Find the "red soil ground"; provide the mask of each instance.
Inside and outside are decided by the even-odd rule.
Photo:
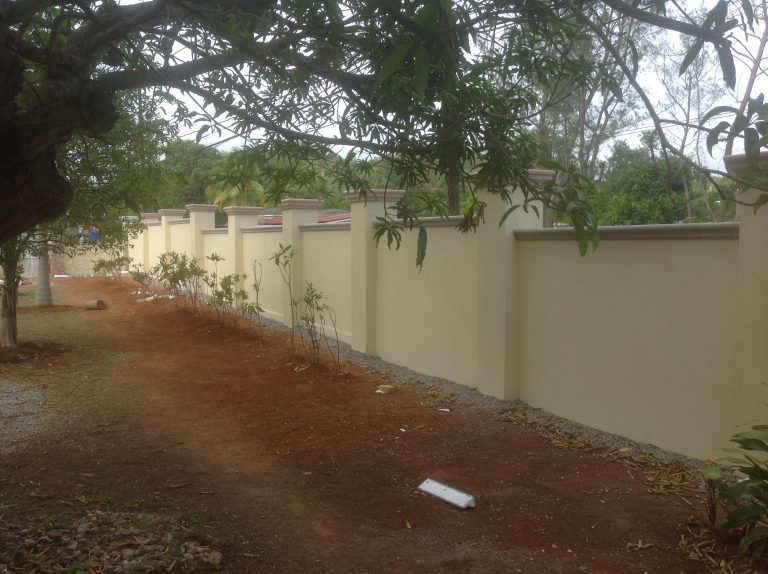
[[[709,571],[702,563],[690,560],[677,547],[692,517],[702,518],[703,509],[695,493],[656,487],[635,463],[622,463],[598,449],[555,445],[532,426],[468,407],[451,405],[451,399],[349,364],[341,375],[321,366],[305,368],[303,358],[292,355],[286,334],[255,329],[236,331],[176,310],[171,301],[137,304],[128,282],[66,278],[53,281],[57,308],[29,309],[20,315],[20,349],[0,355],[0,385],[16,384],[42,392],[42,412],[37,423],[33,433],[4,437],[14,449],[0,456],[0,518],[84,513],[89,508],[135,509],[179,515],[214,541],[223,552],[222,571],[236,573],[428,573],[555,573],[692,573]],[[474,494],[478,507],[462,511],[416,490],[427,476]],[[97,297],[107,301],[106,311],[83,311],[83,302]],[[386,382],[398,388],[393,394],[375,394],[376,385]]]

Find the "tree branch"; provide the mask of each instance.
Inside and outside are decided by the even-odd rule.
[[[718,29],[708,30],[686,22],[670,18],[641,9],[626,3],[621,0],[602,0],[605,4],[624,15],[643,22],[665,29],[675,31],[707,41],[717,45],[722,44],[723,40],[722,34],[735,27],[739,24],[735,20],[726,22],[726,25]],[[569,0],[568,4],[572,4]]]

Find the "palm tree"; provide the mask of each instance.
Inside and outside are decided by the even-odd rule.
[[[210,175],[211,184],[206,188],[206,194],[214,204],[224,207],[229,206],[262,206],[265,202],[264,188],[259,180],[261,174],[254,157],[245,150],[232,152],[220,159],[212,169]]]

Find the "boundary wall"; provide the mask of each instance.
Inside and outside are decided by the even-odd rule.
[[[163,251],[178,251],[205,260],[213,251],[225,258],[218,273],[248,273],[245,286],[252,301],[254,265],[261,270],[260,302],[269,318],[291,324],[290,298],[272,256],[280,244],[294,246],[294,293],[309,280],[324,294],[337,315],[339,338],[357,350],[429,375],[442,377],[506,400],[518,399],[568,419],[694,457],[717,457],[740,426],[759,418],[767,421],[768,341],[768,207],[754,215],[749,207],[740,211],[740,223],[637,226],[601,229],[599,249],[580,257],[572,230],[543,228],[535,214],[518,208],[499,226],[505,207],[496,196],[486,196],[486,224],[467,237],[455,231],[456,219],[423,221],[428,230],[427,256],[421,272],[416,266],[416,233],[405,231],[399,251],[373,240],[373,223],[403,192],[373,190],[365,202],[351,196],[351,223],[318,224],[319,201],[290,199],[283,202],[283,226],[259,225],[260,208],[228,207],[228,229],[214,229],[214,205],[188,205],[188,219],[182,210],[162,210],[157,214],[141,214],[147,227],[129,251],[135,263],[152,266]],[[533,180],[551,180],[552,172],[531,171]],[[739,169],[738,157],[728,167]]]

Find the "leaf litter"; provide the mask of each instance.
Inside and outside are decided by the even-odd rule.
[[[223,553],[216,548],[216,540],[210,537],[204,541],[191,529],[186,527],[181,519],[147,512],[127,512],[104,510],[89,510],[84,513],[53,517],[18,515],[12,512],[13,506],[0,506],[0,574],[22,573],[53,574],[79,572],[90,574],[113,573],[121,574],[175,572],[204,572],[218,569],[223,559]]]
[[[511,408],[498,413],[497,419],[531,428],[551,444],[560,448],[592,451],[596,457],[616,461],[625,466],[630,477],[640,479],[649,493],[657,495],[674,496],[692,508],[705,510],[706,492],[701,474],[673,460],[663,460],[651,453],[625,447],[612,450],[567,432],[550,423],[531,420],[523,409]],[[706,566],[711,574],[752,574],[763,571],[764,566],[758,567],[747,556],[733,555],[704,523],[692,517],[686,525],[687,533],[682,535],[677,547],[683,555]],[[636,543],[628,542],[627,549],[642,550],[654,546],[640,540]]]

